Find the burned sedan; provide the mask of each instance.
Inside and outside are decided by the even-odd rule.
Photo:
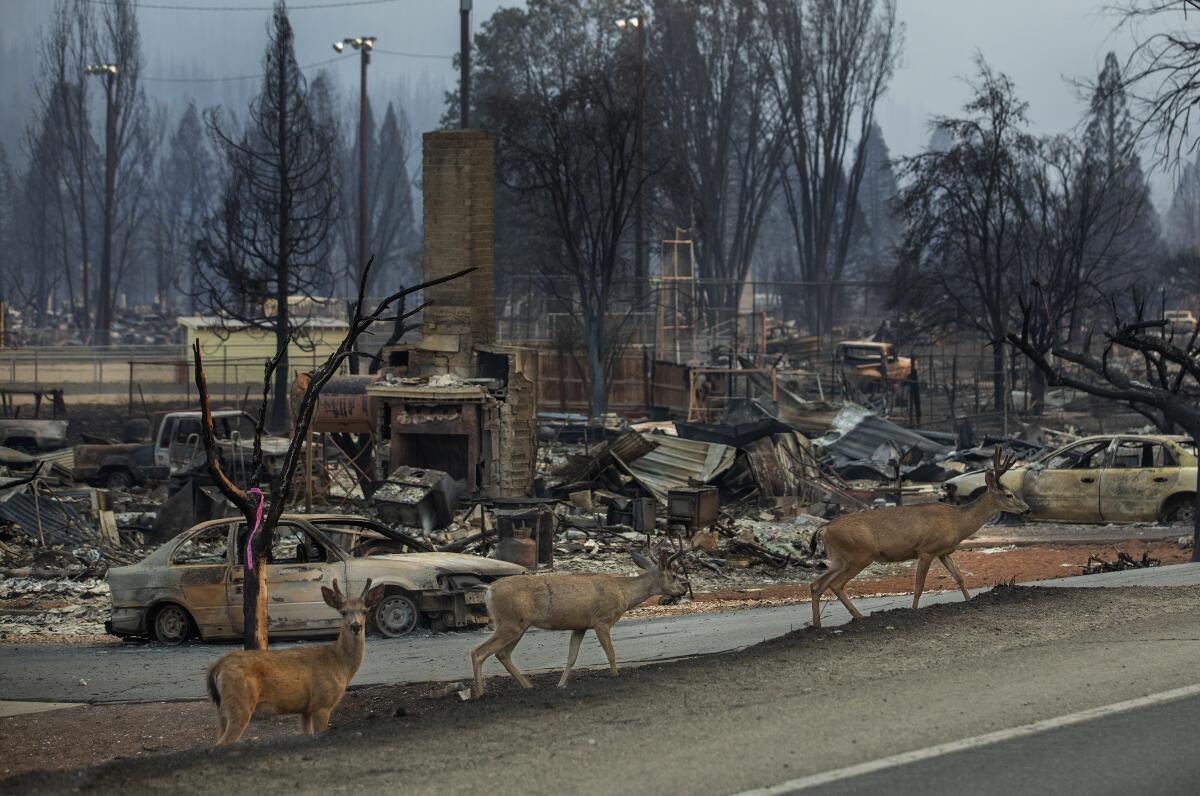
[[[487,585],[498,578],[525,572],[520,566],[477,556],[434,551],[424,542],[361,517],[334,515],[284,515],[275,531],[267,562],[270,636],[281,638],[329,635],[337,631],[339,614],[325,604],[320,589],[336,579],[354,585],[370,579],[387,587],[384,598],[370,615],[370,628],[388,637],[404,636],[426,622],[436,629],[487,623],[483,597]],[[201,523],[169,541],[139,563],[107,570],[113,606],[106,630],[117,636],[145,636],[165,644],[178,644],[196,635],[203,640],[237,639],[243,634],[242,589],[246,523],[239,517]]]
[[[1197,455],[1188,438],[1159,435],[1125,435],[1090,436],[1037,456],[1012,468],[1000,480],[1030,506],[1034,520],[1085,523],[1134,522],[1158,522],[1191,523],[1194,511],[1197,473]],[[986,489],[984,470],[956,476],[945,483],[946,497],[952,502],[969,502]]]

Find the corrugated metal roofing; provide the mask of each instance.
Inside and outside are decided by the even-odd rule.
[[[629,463],[621,462],[625,470],[661,502],[665,503],[669,489],[689,486],[690,481],[708,483],[732,466],[736,452],[734,448],[721,444],[706,443],[658,434],[642,434],[643,438],[656,444],[655,448]]]
[[[917,433],[891,422],[856,404],[846,404],[833,419],[832,429],[824,435],[813,440],[814,444],[832,456],[837,464],[869,460],[878,448],[888,442],[894,443],[902,452],[915,447],[926,454],[925,458],[943,456],[951,452],[952,448],[936,443]]]
[[[36,502],[30,489],[12,495],[0,504],[0,519],[16,524],[33,539],[38,539],[39,516],[43,535],[49,544],[82,544],[96,541],[96,530],[68,500],[60,500],[48,494],[41,494]]]

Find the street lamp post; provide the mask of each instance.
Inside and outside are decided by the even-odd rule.
[[[368,121],[368,100],[367,81],[370,53],[376,40],[374,36],[353,37],[333,44],[335,51],[342,52],[347,44],[360,52],[360,107],[359,130],[359,179],[358,204],[358,277],[360,281],[367,268],[368,229],[367,157],[368,147],[367,125]]]
[[[88,64],[84,70],[87,75],[103,76],[106,94],[106,136],[102,253],[95,329],[99,338],[96,342],[102,345],[110,344],[109,334],[111,327],[111,295],[112,240],[114,223],[116,136],[116,100],[115,93],[118,69],[114,63]]]
[[[643,179],[645,166],[644,158],[645,122],[645,110],[646,32],[645,17],[640,13],[629,17],[617,20],[616,24],[622,32],[631,30],[637,35],[638,69],[638,112],[639,132],[636,140],[635,165],[639,180]],[[635,250],[635,284],[640,289],[647,281],[647,247],[645,237],[645,184],[639,190],[634,220]]]

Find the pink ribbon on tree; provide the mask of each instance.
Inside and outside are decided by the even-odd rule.
[[[265,498],[264,494],[260,488],[254,487],[249,490],[249,494],[257,495],[259,499],[254,527],[248,535],[246,546],[246,561],[249,569],[253,572],[254,566],[254,559],[252,554],[253,542],[261,527],[263,516],[263,509]]]

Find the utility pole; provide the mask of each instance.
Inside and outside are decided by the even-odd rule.
[[[638,79],[638,131],[635,149],[635,173],[638,180],[644,180],[645,170],[645,148],[646,126],[645,114],[646,102],[646,29],[645,18],[642,13],[616,21],[618,28],[625,32],[631,28],[637,37]],[[640,290],[648,283],[647,254],[647,247],[645,235],[645,184],[639,190],[634,220],[635,253],[634,262],[635,270],[634,279],[635,289]]]
[[[106,94],[106,132],[105,173],[103,207],[103,231],[102,252],[95,326],[99,345],[109,345],[110,339],[112,300],[111,293],[112,244],[115,211],[116,121],[117,110],[115,92],[119,71],[114,63],[87,65],[84,73],[91,75],[101,75],[104,79]]]
[[[460,0],[460,127],[466,130],[469,126],[470,79],[470,54],[471,50],[470,37],[470,19],[472,8],[472,0]]]
[[[368,152],[368,121],[369,105],[367,85],[370,56],[376,36],[364,36],[355,38],[348,38],[333,45],[335,51],[342,52],[347,44],[360,51],[360,98],[359,121],[359,160],[357,260],[357,283],[366,271],[368,259],[368,191],[367,174]]]

